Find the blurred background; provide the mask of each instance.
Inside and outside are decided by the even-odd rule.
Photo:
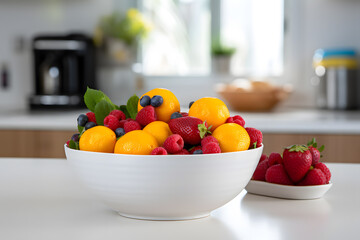
[[[0,141],[2,156],[41,156],[63,157],[63,148],[44,153],[32,139],[43,140],[48,149],[59,143],[48,143],[51,138],[63,142],[76,127],[75,119],[79,112],[85,112],[82,96],[87,86],[102,90],[118,105],[135,93],[139,95],[153,88],[162,87],[172,90],[186,110],[189,102],[205,96],[219,97],[225,101],[234,113],[241,113],[248,122],[268,135],[270,152],[288,141],[304,141],[314,135],[332,146],[337,146],[345,141],[360,141],[360,83],[358,69],[360,42],[360,31],[356,30],[360,22],[360,1],[356,0],[271,0],[85,0],[0,0],[0,63],[1,75],[0,98],[0,133],[5,140]],[[19,151],[19,147],[10,149],[12,145],[19,145],[23,141],[24,151]],[[333,152],[333,161],[338,160],[339,152]]]

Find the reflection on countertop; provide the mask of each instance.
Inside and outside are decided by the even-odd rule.
[[[300,108],[279,108],[272,112],[262,113],[240,113],[232,112],[230,115],[239,114],[246,120],[246,126],[254,127],[259,129],[266,133],[305,133],[334,134],[360,134],[360,111],[336,111]],[[46,130],[77,130],[76,121],[79,114],[89,111],[85,109],[74,111],[65,110],[61,111],[39,111],[35,112],[23,111],[15,111],[1,112],[0,117],[0,129]],[[186,111],[185,107],[183,110]]]

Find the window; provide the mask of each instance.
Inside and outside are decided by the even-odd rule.
[[[222,43],[237,49],[232,59],[231,74],[238,76],[250,75],[255,76],[277,76],[282,74],[283,68],[283,0],[223,0],[219,1],[215,0],[141,0],[141,7],[144,14],[152,23],[153,29],[143,44],[141,53],[143,65],[143,71],[145,75],[159,76],[163,75],[182,76],[207,75],[211,73],[211,43],[214,33],[219,34]]]

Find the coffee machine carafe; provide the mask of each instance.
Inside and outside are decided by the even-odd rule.
[[[91,38],[80,34],[72,34],[63,36],[57,35],[48,35],[38,36],[34,38],[33,43],[35,90],[35,94],[30,97],[30,105],[31,109],[39,109],[43,108],[47,109],[64,108],[76,108],[84,106],[83,97],[87,87],[95,88],[95,68],[95,50]]]

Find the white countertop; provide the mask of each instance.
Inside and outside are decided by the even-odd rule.
[[[328,134],[360,134],[360,111],[333,111],[310,109],[283,108],[270,113],[239,113],[246,120],[246,126],[258,128],[265,133],[295,133]],[[0,129],[15,129],[38,130],[67,130],[76,131],[76,119],[80,113],[87,113],[86,109],[82,110],[74,111],[30,112],[2,112],[0,115]],[[232,112],[232,115],[237,114]]]
[[[211,216],[203,219],[184,221],[148,221],[125,218],[93,199],[92,195],[83,188],[74,176],[67,161],[58,159],[36,159],[0,158],[0,239],[12,240],[16,239],[41,240],[88,239],[129,239],[133,240],[142,239],[176,239],[219,239],[223,240],[248,239],[318,239],[358,239],[358,230],[360,207],[360,191],[358,191],[360,182],[360,164],[327,164],[332,172],[332,179],[333,185],[323,198],[314,200],[289,200],[273,198],[248,194],[245,190],[233,200],[224,206],[212,212]]]

